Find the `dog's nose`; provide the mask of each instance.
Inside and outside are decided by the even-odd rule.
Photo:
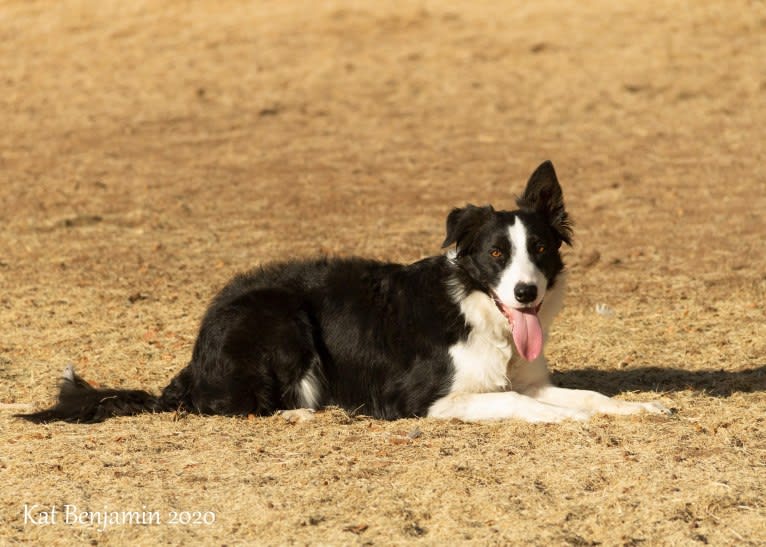
[[[517,301],[523,304],[527,304],[533,302],[537,297],[537,286],[533,284],[522,283],[518,283],[514,289],[514,294]]]

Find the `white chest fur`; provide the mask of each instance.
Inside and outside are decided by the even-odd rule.
[[[467,392],[474,393],[500,391],[508,389],[507,367],[513,351],[512,339],[506,318],[498,311],[495,305],[486,294],[476,291],[461,299],[460,304],[461,310],[472,330],[467,339],[452,346],[449,351],[455,367],[455,375],[451,392]]]

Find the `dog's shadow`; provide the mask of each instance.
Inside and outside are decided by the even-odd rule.
[[[726,397],[734,393],[766,391],[766,364],[736,371],[716,370],[703,370],[691,371],[678,368],[669,368],[658,366],[651,366],[621,370],[604,370],[589,368],[552,372],[551,377],[553,384],[562,387],[595,390],[610,396],[627,391],[643,391],[670,392],[690,390],[703,392],[709,396]]]

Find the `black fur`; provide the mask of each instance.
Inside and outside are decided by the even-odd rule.
[[[545,161],[534,171],[527,183],[525,191],[521,197],[517,199],[517,205],[524,211],[533,211],[541,215],[549,226],[553,228],[562,243],[572,244],[572,223],[564,207],[563,194],[552,162]]]
[[[36,423],[43,423],[57,420],[82,423],[93,423],[100,422],[112,416],[131,415],[148,411],[165,411],[173,409],[174,405],[171,401],[153,395],[145,391],[139,390],[97,389],[91,386],[87,382],[70,370],[69,375],[61,380],[58,401],[57,405],[49,409],[32,414],[18,416]]]
[[[444,246],[456,244],[457,257],[435,256],[407,266],[361,259],[322,259],[273,264],[236,277],[213,299],[201,323],[191,360],[158,397],[139,390],[95,389],[74,374],[63,381],[57,404],[53,408],[23,417],[36,423],[57,420],[90,423],[116,416],[181,409],[206,414],[239,415],[269,415],[278,410],[307,406],[335,405],[385,419],[425,415],[434,401],[450,392],[454,369],[448,348],[468,337],[469,330],[454,294],[477,290],[488,292],[496,282],[511,255],[507,226],[521,219],[533,235],[528,242],[530,249],[544,245],[545,253],[535,253],[535,260],[552,285],[563,266],[558,250],[561,242],[571,242],[571,230],[552,165],[548,161],[536,170],[519,202],[521,210],[513,212],[495,211],[491,206],[456,209],[448,215]],[[317,400],[307,401],[300,385],[306,377],[316,386]]]

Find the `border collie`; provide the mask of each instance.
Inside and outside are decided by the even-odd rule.
[[[566,284],[560,246],[571,243],[571,226],[553,164],[547,160],[532,173],[515,211],[497,211],[490,206],[456,208],[447,216],[444,247],[452,247],[447,253],[404,265],[354,258],[321,258],[268,265],[234,278],[213,300],[201,323],[191,360],[157,396],[141,390],[95,389],[68,368],[55,407],[22,417],[34,422],[63,421],[89,423],[137,413],[182,410],[204,414],[237,415],[270,415],[278,411],[321,408],[330,404],[385,420],[412,417],[456,418],[469,421],[514,418],[532,422],[556,422],[568,419],[583,420],[595,413],[630,414],[638,412],[669,413],[660,403],[615,400],[593,391],[552,387],[543,349],[547,331],[561,306]]]

